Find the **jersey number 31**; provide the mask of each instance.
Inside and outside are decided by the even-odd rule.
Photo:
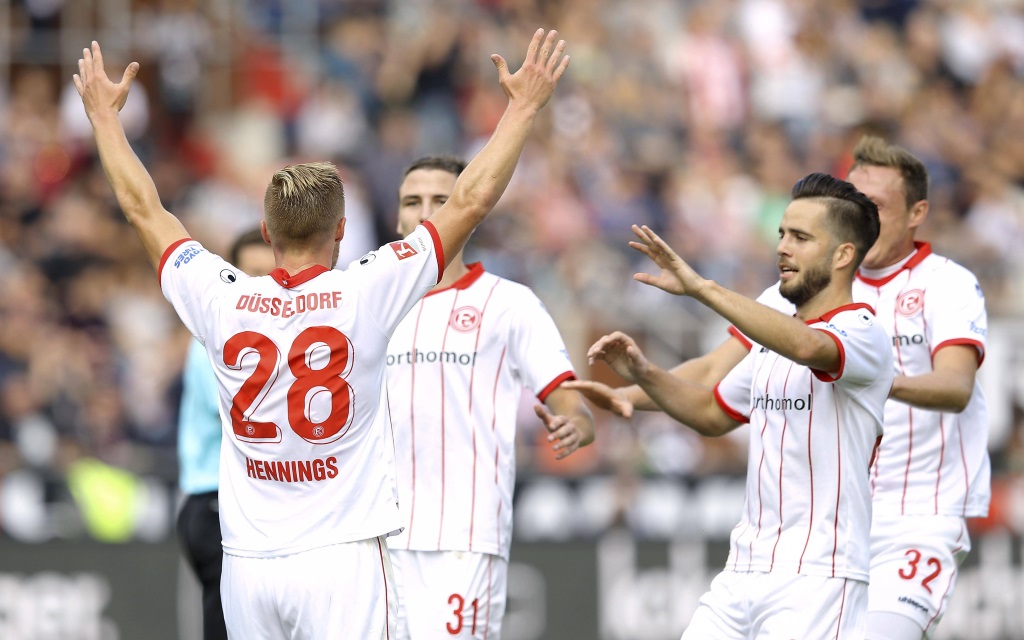
[[[295,379],[287,391],[287,417],[291,430],[309,443],[324,444],[340,439],[352,424],[355,393],[345,378],[351,371],[353,350],[349,338],[337,329],[326,326],[312,326],[300,332],[289,348],[287,363]],[[270,338],[257,332],[246,331],[233,335],[226,343],[223,354],[224,363],[230,369],[241,370],[243,357],[254,352],[258,355],[258,364],[232,399],[230,417],[235,436],[240,440],[257,443],[281,442],[282,430],[273,422],[259,422],[250,420],[277,380],[280,349]],[[322,393],[329,393],[329,413],[321,419],[312,419],[312,402]],[[326,364],[318,368],[311,367],[314,360],[323,361],[326,348]],[[317,407],[326,405],[321,398]]]

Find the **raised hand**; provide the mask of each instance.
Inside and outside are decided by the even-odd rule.
[[[548,432],[547,440],[553,443],[552,448],[556,453],[556,459],[563,459],[579,449],[583,440],[583,436],[576,423],[566,416],[551,414],[543,404],[537,403],[534,407],[535,413],[543,422]]]
[[[626,334],[617,331],[599,339],[588,351],[588,358],[591,365],[597,360],[603,360],[620,376],[630,382],[636,382],[651,370],[651,365],[633,339]]]
[[[522,67],[514,74],[510,74],[507,63],[499,54],[492,54],[491,59],[498,71],[500,84],[510,102],[522,101],[538,110],[544,107],[550,99],[559,80],[569,65],[569,56],[562,56],[566,46],[565,40],[555,41],[558,32],[551,29],[544,38],[544,29],[538,29],[531,41]]]
[[[613,388],[600,382],[589,380],[567,380],[560,385],[564,388],[577,391],[598,407],[627,419],[633,415],[634,405],[620,389]]]
[[[83,56],[78,62],[79,73],[73,76],[74,83],[83,101],[86,112],[90,119],[104,109],[111,109],[115,112],[119,112],[126,102],[131,85],[139,70],[139,64],[133,61],[124,71],[121,81],[115,84],[106,74],[101,50],[98,42],[93,41],[90,48],[83,49]]]
[[[673,294],[694,296],[707,281],[701,277],[684,261],[675,252],[671,247],[646,225],[639,227],[633,224],[632,229],[641,241],[630,241],[629,246],[639,251],[651,259],[662,271],[657,277],[643,272],[634,274],[634,280],[656,287]]]

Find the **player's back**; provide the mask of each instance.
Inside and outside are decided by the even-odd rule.
[[[397,508],[392,444],[386,421],[384,365],[387,342],[403,314],[437,282],[439,250],[423,226],[403,242],[374,251],[367,265],[341,272],[317,266],[290,276],[280,269],[265,277],[249,278],[191,241],[172,249],[161,270],[163,289],[191,331],[205,343],[219,382],[220,406],[227,439],[221,458],[220,508],[225,552],[245,556],[273,556],[385,534],[401,527]]]

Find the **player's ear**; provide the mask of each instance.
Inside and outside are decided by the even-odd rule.
[[[345,231],[345,224],[347,219],[346,217],[342,217],[339,222],[336,231],[334,241],[339,242],[343,239]]]
[[[850,242],[845,242],[838,245],[834,251],[833,258],[834,268],[838,270],[845,268],[853,263],[856,256],[856,248],[854,244]]]
[[[271,241],[265,220],[261,220],[260,225],[261,236],[266,244],[271,245]]]
[[[915,229],[924,222],[929,212],[929,204],[927,200],[921,200],[913,204],[908,213],[908,227],[911,229]]]

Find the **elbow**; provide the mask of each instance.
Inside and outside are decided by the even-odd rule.
[[[951,413],[961,413],[967,408],[972,394],[971,391],[964,392],[959,390],[951,399],[951,403],[948,409]]]

